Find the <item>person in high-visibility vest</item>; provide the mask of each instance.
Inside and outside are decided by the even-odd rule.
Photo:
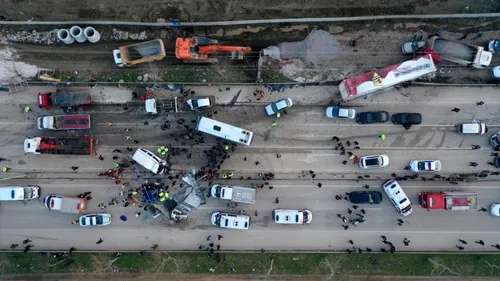
[[[380,137],[383,141],[386,139],[386,135],[385,134],[381,134]]]
[[[115,163],[114,166],[116,168],[120,168],[121,166],[121,164],[119,163]]]
[[[24,109],[25,114],[26,113],[31,111],[31,107],[29,106],[25,106]]]
[[[169,193],[167,192],[166,191],[164,197],[168,199],[169,197]]]
[[[279,112],[277,114],[276,112],[276,117],[279,118],[281,117],[279,116],[281,116]]]
[[[163,202],[167,199],[165,197],[161,197],[159,200],[161,202]]]
[[[4,172],[7,172],[11,169],[5,166],[2,168],[3,173]]]
[[[355,158],[355,155],[353,154],[349,156],[349,159],[352,160]]]
[[[161,192],[158,194],[160,198],[164,197],[164,192]]]
[[[162,152],[162,146],[161,146],[157,148],[157,153],[161,154]]]
[[[224,150],[227,150],[225,151],[229,150],[229,145],[225,145],[224,148]]]

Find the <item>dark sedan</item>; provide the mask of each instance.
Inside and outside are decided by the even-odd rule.
[[[401,125],[418,125],[422,123],[422,115],[419,113],[397,113],[393,115],[391,119],[394,124]]]
[[[350,193],[349,198],[350,202],[354,204],[378,204],[382,202],[382,196],[381,192],[377,191],[355,191]]]
[[[385,111],[375,111],[373,112],[363,112],[359,113],[356,117],[356,122],[360,124],[384,123],[389,120],[389,113]]]

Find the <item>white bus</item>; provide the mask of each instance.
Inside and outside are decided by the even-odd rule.
[[[197,128],[198,131],[213,135],[218,137],[238,143],[245,145],[250,146],[253,138],[254,133],[250,131],[240,128],[218,121],[204,117],[200,117],[198,121]]]

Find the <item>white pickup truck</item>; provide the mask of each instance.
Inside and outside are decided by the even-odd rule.
[[[248,187],[237,187],[223,186],[216,184],[211,187],[211,194],[213,197],[227,200],[231,200],[233,202],[240,203],[244,203],[255,204],[255,196],[256,192],[254,188]]]

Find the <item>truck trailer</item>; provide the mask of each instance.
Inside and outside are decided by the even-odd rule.
[[[38,104],[40,108],[44,108],[49,109],[53,107],[57,107],[69,109],[73,107],[90,104],[91,102],[91,88],[60,88],[54,92],[38,93]]]
[[[236,186],[232,187],[228,186],[223,186],[216,184],[211,187],[211,193],[212,197],[228,200],[238,203],[244,203],[255,204],[255,197],[256,193],[255,188],[247,187],[240,187]]]
[[[426,192],[419,193],[419,203],[421,207],[430,210],[461,210],[478,209],[478,204],[477,199],[478,195],[476,192],[464,191],[452,191],[430,192]]]
[[[113,53],[115,64],[121,67],[130,65],[134,65],[142,63],[162,60],[166,55],[166,53],[163,41],[160,39],[156,39],[154,40],[148,41],[130,45],[121,46],[117,49],[113,50]]]
[[[429,47],[436,51],[443,59],[452,62],[457,63],[464,66],[471,66],[477,69],[483,69],[487,68],[490,64],[492,59],[493,54],[490,52],[484,50],[484,47],[471,45],[463,42],[446,39],[438,36],[434,36],[429,39],[428,43]]]
[[[388,90],[399,84],[417,79],[423,76],[434,73],[437,69],[433,60],[432,55],[428,54],[423,56],[397,64],[392,65],[382,69],[372,71],[345,79],[339,84],[339,90],[343,100],[346,101],[361,97],[384,90]]]
[[[94,155],[97,143],[97,140],[91,137],[87,138],[58,137],[33,137],[25,139],[24,144],[24,149],[25,153],[38,154],[57,154],[80,155]]]
[[[43,116],[38,118],[37,125],[38,129],[43,130],[78,130],[85,129],[87,130],[91,128],[90,121],[90,114],[84,114],[82,115],[69,115],[47,116]]]

